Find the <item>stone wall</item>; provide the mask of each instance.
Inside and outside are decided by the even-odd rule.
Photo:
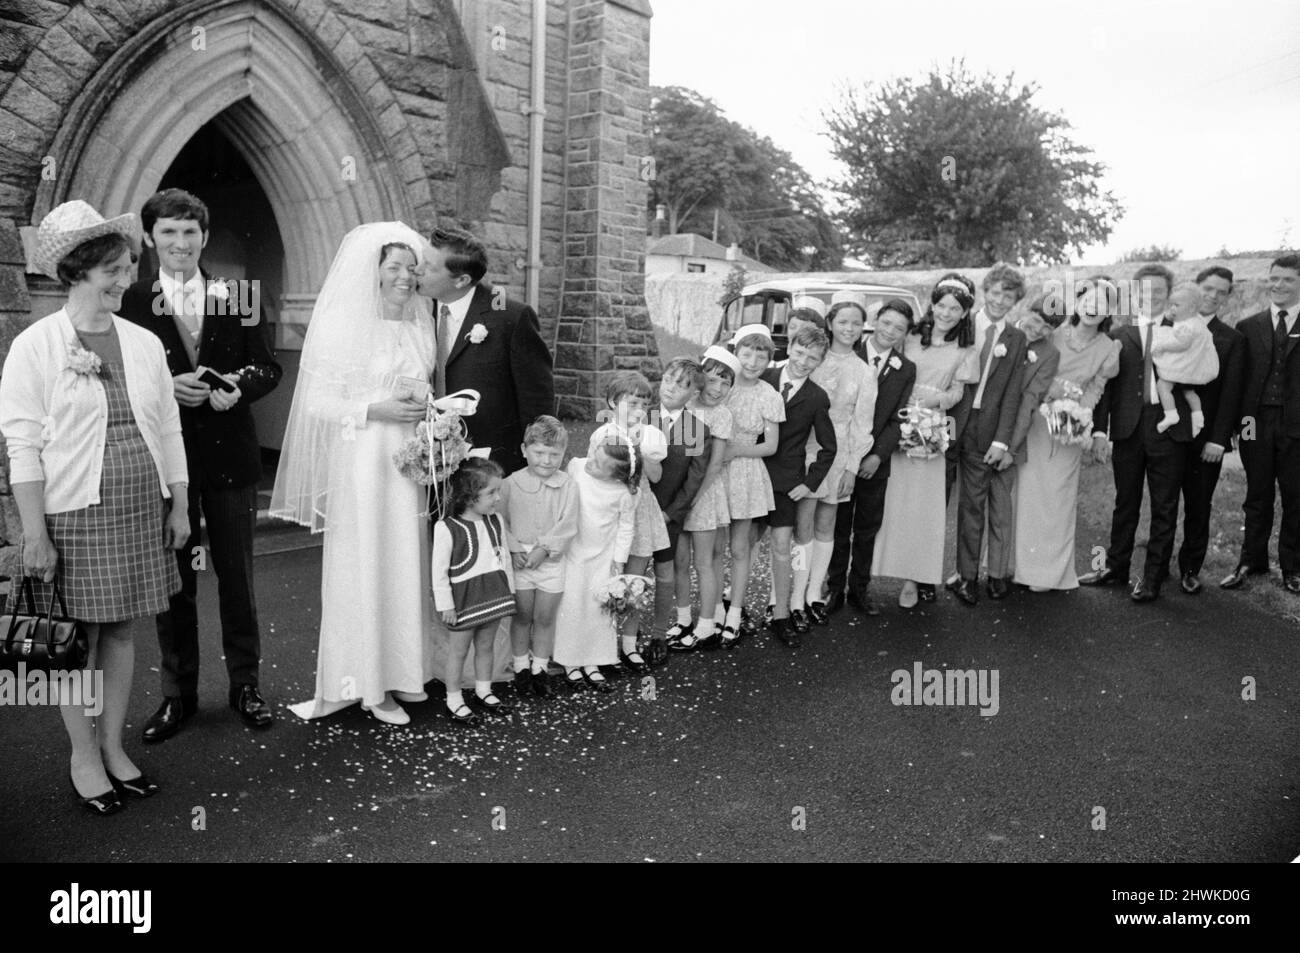
[[[657,379],[660,369],[656,341],[644,299],[645,213],[649,176],[648,81],[649,8],[645,3],[571,0],[567,162],[568,177],[563,294],[556,347],[556,389],[561,416],[590,420],[603,406],[602,392],[611,373],[632,368]]]

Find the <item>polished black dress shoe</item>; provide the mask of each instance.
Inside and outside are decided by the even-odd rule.
[[[667,664],[669,655],[669,642],[667,638],[652,638],[647,646],[644,658],[650,667],[661,667]]]
[[[122,810],[124,805],[116,789],[112,786],[104,793],[90,797],[83,797],[77,789],[70,772],[69,775],[69,782],[76,797],[84,810],[95,816],[109,816]]]
[[[789,619],[789,625],[792,630],[801,637],[810,633],[811,629],[811,625],[804,610],[795,609],[791,611]]]
[[[1182,574],[1180,584],[1182,591],[1187,594],[1194,595],[1199,594],[1202,590],[1203,586],[1197,574],[1195,573],[1187,572]]]
[[[514,710],[514,706],[509,702],[499,697],[494,692],[490,691],[486,696],[479,696],[475,693],[470,693],[469,698],[477,707],[491,715],[498,716],[508,715]]]
[[[1133,602],[1138,603],[1143,603],[1155,601],[1159,596],[1159,586],[1148,582],[1143,579],[1134,585],[1130,595]]]
[[[821,602],[812,602],[807,605],[806,611],[806,615],[810,623],[817,626],[824,627],[829,624],[829,613],[826,604]]]
[[[801,634],[792,628],[788,618],[773,618],[768,628],[772,635],[788,647],[795,648],[799,647],[801,643]]]
[[[119,796],[137,799],[145,799],[158,793],[161,789],[159,785],[143,773],[132,779],[118,779],[109,772],[108,777],[112,786]]]
[[[934,584],[917,583],[918,602],[934,602],[936,599],[936,588]]]
[[[1300,594],[1300,573],[1284,573],[1283,578],[1284,589],[1293,594]]]
[[[555,693],[549,674],[545,670],[531,673],[529,685],[532,694],[536,697],[546,699],[553,697]]]
[[[237,711],[246,725],[256,729],[267,729],[273,724],[274,716],[271,707],[261,696],[256,686],[248,684],[231,687],[230,696],[230,707]]]
[[[142,733],[142,740],[147,743],[160,742],[176,734],[181,728],[182,724],[197,712],[197,699],[191,695],[179,697],[165,697],[162,705],[145,723]]]
[[[646,672],[650,667],[647,661],[643,658],[639,652],[624,653],[620,647],[619,654],[619,660],[623,667],[628,673],[635,674],[640,674]]]
[[[1102,570],[1088,573],[1077,578],[1078,584],[1085,586],[1104,586],[1121,585],[1126,587],[1130,584],[1127,575],[1122,575],[1110,567]]]
[[[880,611],[865,589],[860,591],[850,590],[847,597],[847,604],[868,616],[874,617],[880,615]]]
[[[1267,572],[1267,569],[1256,569],[1242,565],[1238,565],[1232,572],[1220,582],[1220,588],[1228,590],[1240,588],[1245,582],[1248,576]]]
[[[842,590],[830,593],[825,604],[825,611],[827,616],[833,615],[839,611],[844,607],[846,601],[845,592]]]
[[[962,579],[952,590],[958,599],[968,606],[973,606],[977,605],[979,600],[977,580]]]
[[[530,668],[525,669],[515,673],[513,679],[513,685],[514,691],[517,697],[524,697],[531,694],[533,677]]]
[[[988,595],[990,599],[999,600],[1006,598],[1010,592],[1010,588],[1008,580],[1004,578],[988,576],[986,587]]]

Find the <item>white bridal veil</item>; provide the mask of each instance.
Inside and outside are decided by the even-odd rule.
[[[383,319],[379,280],[380,251],[386,243],[405,243],[422,261],[424,241],[416,231],[398,221],[364,224],[345,235],[314,306],[301,355],[301,361],[270,506],[271,516],[296,522],[318,533],[330,527],[331,501],[349,502],[357,430],[365,426],[368,403],[391,394],[395,380],[391,371],[377,371],[371,367],[374,348],[388,332]],[[430,303],[417,293],[407,302],[404,319],[424,328],[431,328]]]

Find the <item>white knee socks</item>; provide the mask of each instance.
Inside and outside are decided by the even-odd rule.
[[[809,553],[810,545],[795,543],[791,550],[791,561],[793,580],[790,601],[790,610],[804,610],[806,601],[805,593],[808,588],[809,576]]]
[[[810,545],[809,571],[807,583],[807,602],[824,602],[822,594],[832,557],[834,544],[833,540],[814,540]]]

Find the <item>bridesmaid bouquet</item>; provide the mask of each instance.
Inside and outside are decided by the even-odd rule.
[[[950,435],[945,415],[939,409],[923,407],[918,403],[911,403],[898,414],[902,420],[899,448],[909,458],[925,460],[945,453],[949,446]]]
[[[421,485],[432,487],[432,502],[437,518],[441,518],[450,495],[449,481],[452,474],[462,461],[470,455],[471,446],[468,440],[468,429],[459,411],[440,409],[431,396],[427,399],[425,420],[417,422],[414,436],[406,440],[392,457],[399,473]]]
[[[612,577],[594,588],[593,596],[599,604],[602,611],[612,618],[617,631],[621,631],[623,625],[632,613],[649,608],[652,602],[652,581],[643,576],[625,574]]]
[[[1055,442],[1064,446],[1076,445],[1087,446],[1091,444],[1092,418],[1092,411],[1084,407],[1073,397],[1065,397],[1045,402],[1039,406],[1039,411],[1045,420],[1049,434]]]

